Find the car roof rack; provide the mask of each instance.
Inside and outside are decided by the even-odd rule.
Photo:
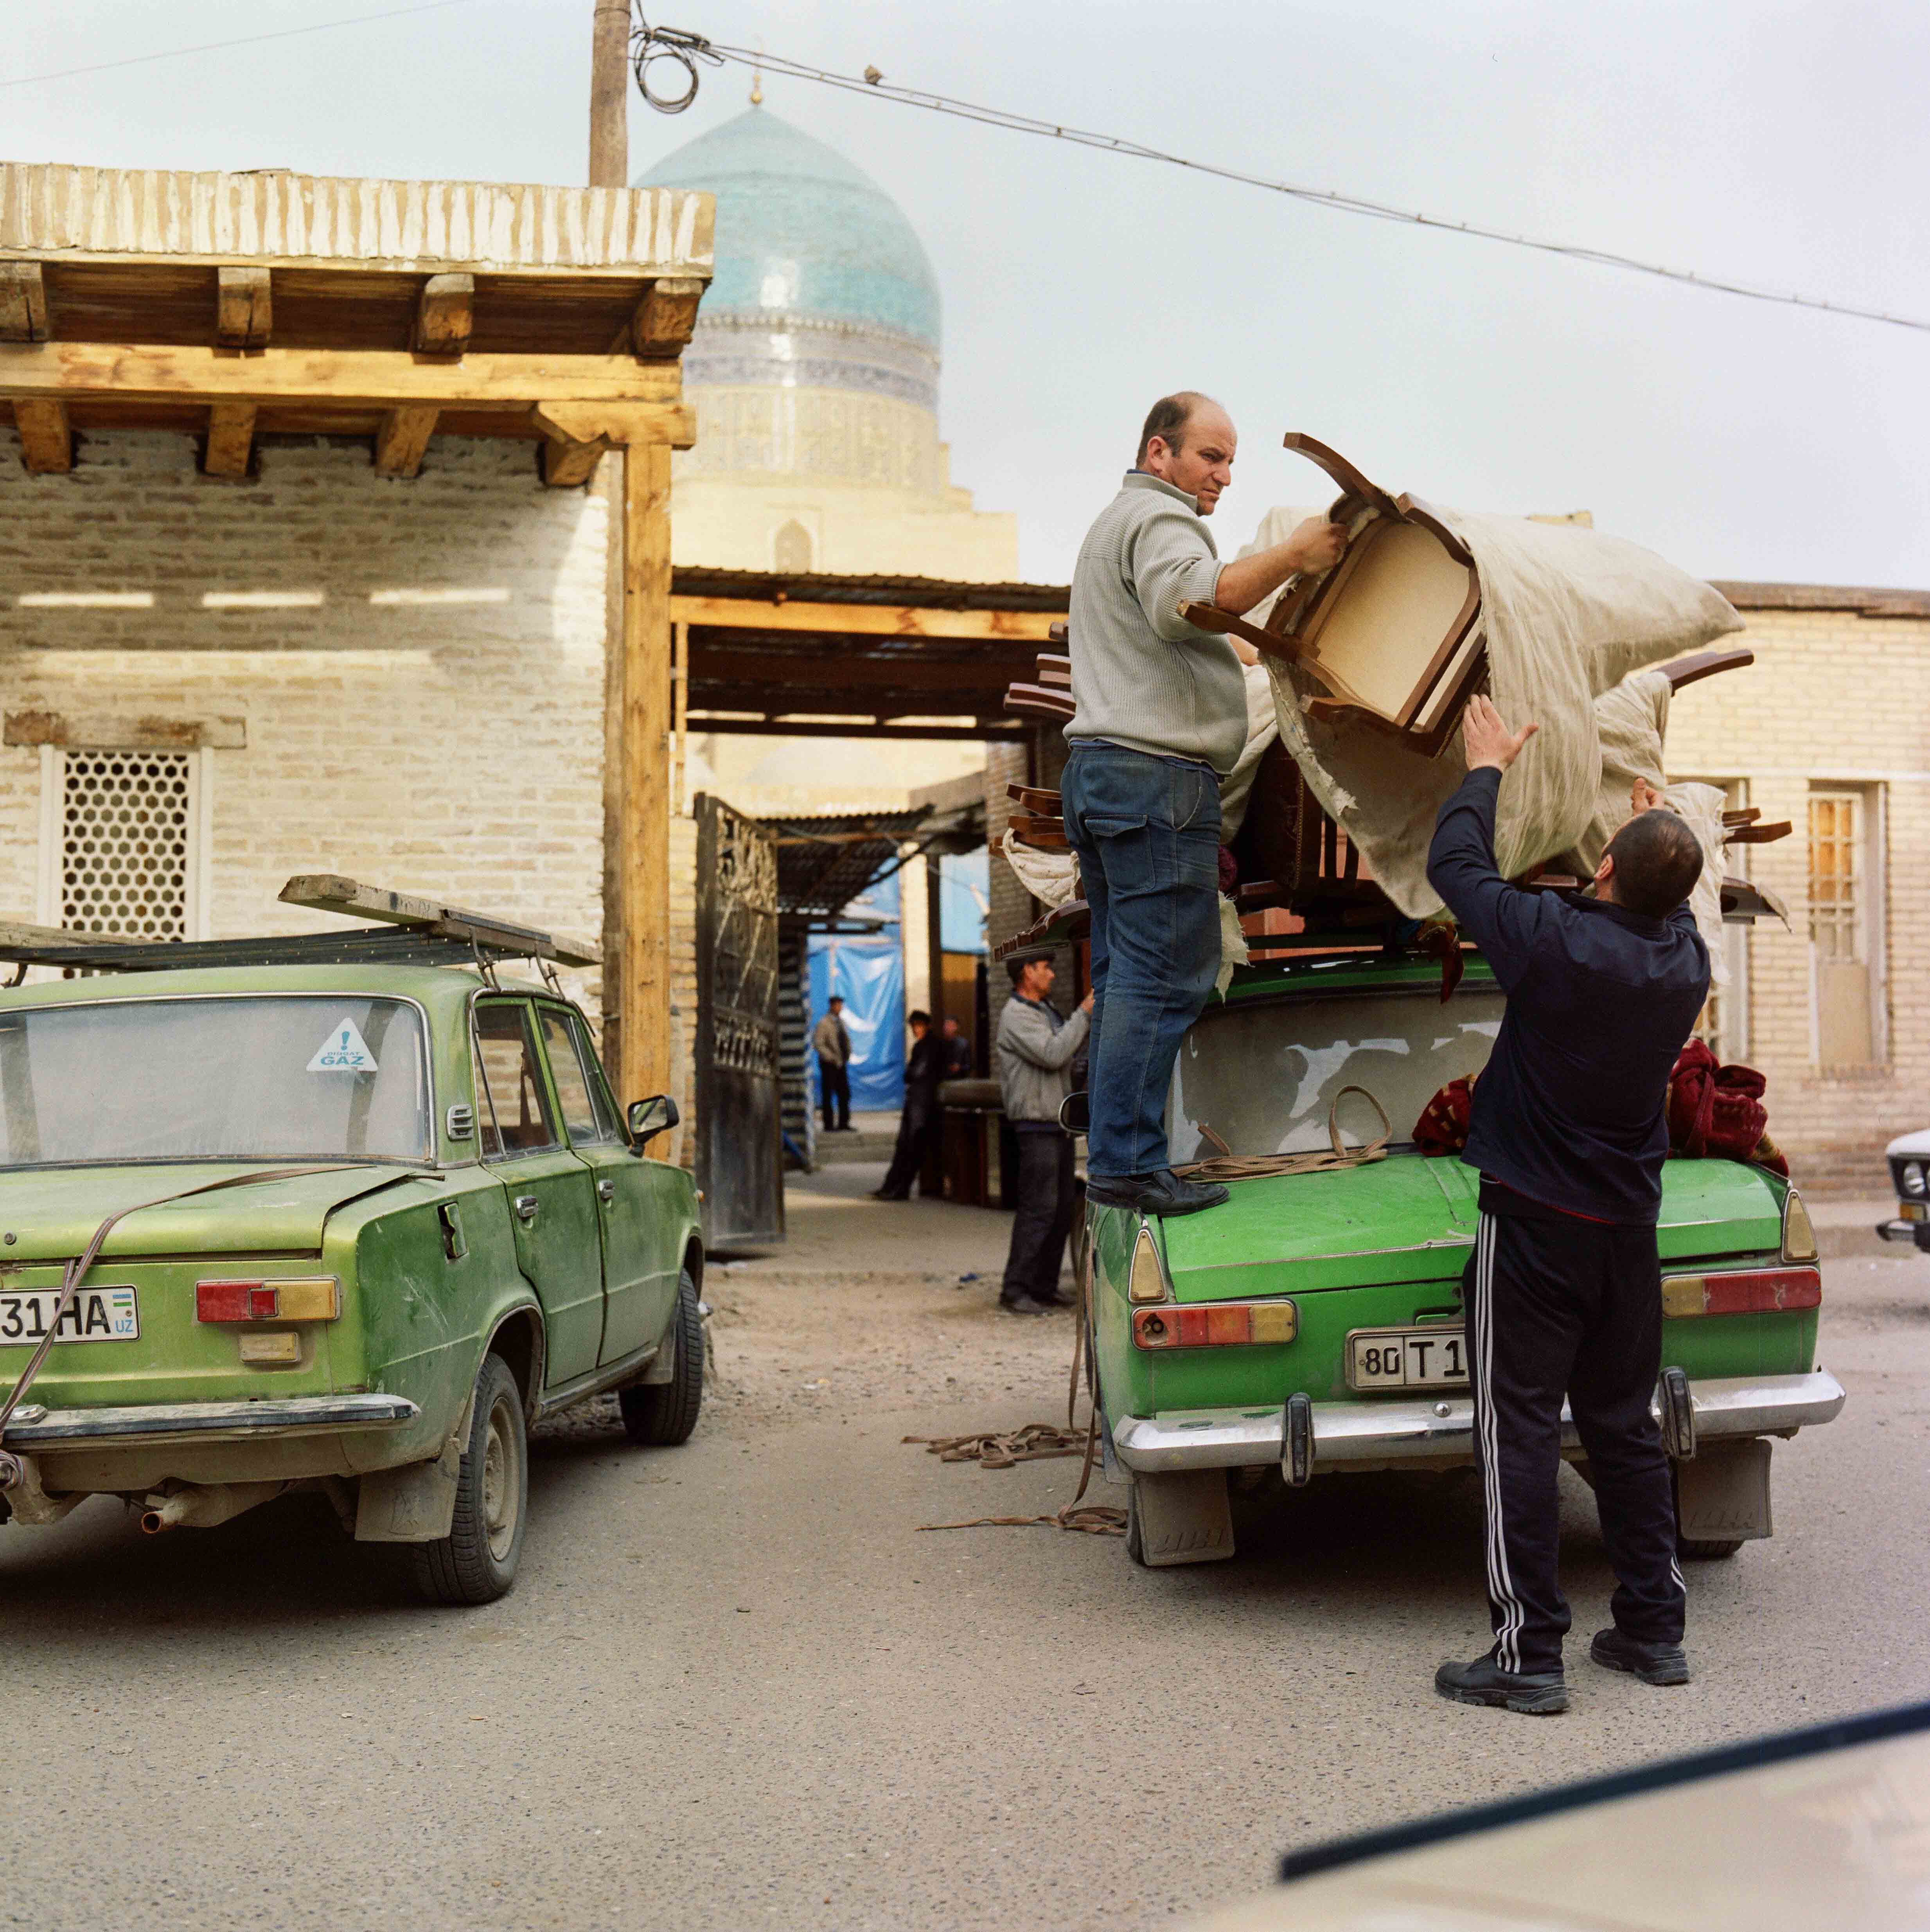
[[[367,885],[340,874],[319,874],[291,878],[278,896],[286,904],[373,920],[381,923],[338,932],[172,943],[0,920],[0,962],[95,971],[128,972],[276,964],[383,964],[472,965],[490,978],[496,961],[517,958],[534,961],[548,980],[555,966],[596,967],[603,962],[595,947],[497,917]]]

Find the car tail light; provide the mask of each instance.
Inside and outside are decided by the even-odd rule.
[[[1132,1325],[1135,1346],[1146,1349],[1286,1343],[1294,1340],[1297,1334],[1297,1308],[1290,1300],[1247,1304],[1223,1304],[1184,1307],[1170,1306],[1135,1310]]]
[[[341,1310],[339,1281],[332,1275],[268,1280],[260,1279],[211,1279],[197,1281],[196,1294],[196,1320],[203,1323],[238,1323],[275,1321],[331,1321],[338,1318]]]
[[[1821,1270],[1812,1266],[1665,1277],[1662,1288],[1664,1315],[1674,1318],[1785,1311],[1818,1306],[1821,1299]]]
[[[1785,1262],[1814,1262],[1818,1258],[1818,1250],[1812,1222],[1798,1190],[1792,1186],[1787,1191],[1783,1207],[1781,1250],[1781,1258]]]
[[[1128,1278],[1128,1300],[1136,1304],[1163,1301],[1167,1298],[1167,1289],[1164,1274],[1150,1230],[1142,1225],[1137,1238]]]

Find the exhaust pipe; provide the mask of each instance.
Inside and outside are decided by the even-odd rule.
[[[211,1528],[280,1495],[289,1485],[284,1480],[228,1484],[187,1485],[166,1496],[151,1495],[139,1524],[144,1534],[157,1534],[177,1526]]]

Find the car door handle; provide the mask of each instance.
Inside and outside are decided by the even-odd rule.
[[[613,1200],[616,1191],[613,1181],[606,1178],[598,1180],[596,1190],[599,1198],[607,1204]]]
[[[515,1214],[526,1226],[533,1225],[538,1216],[540,1204],[535,1196],[523,1195],[515,1198],[514,1205]]]

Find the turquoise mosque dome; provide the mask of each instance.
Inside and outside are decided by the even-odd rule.
[[[643,170],[634,185],[703,190],[716,196],[715,272],[685,364],[685,380],[695,386],[744,385],[832,388],[888,396],[935,410],[941,323],[940,295],[930,259],[904,214],[875,180],[835,151],[761,106],[754,106]]]

